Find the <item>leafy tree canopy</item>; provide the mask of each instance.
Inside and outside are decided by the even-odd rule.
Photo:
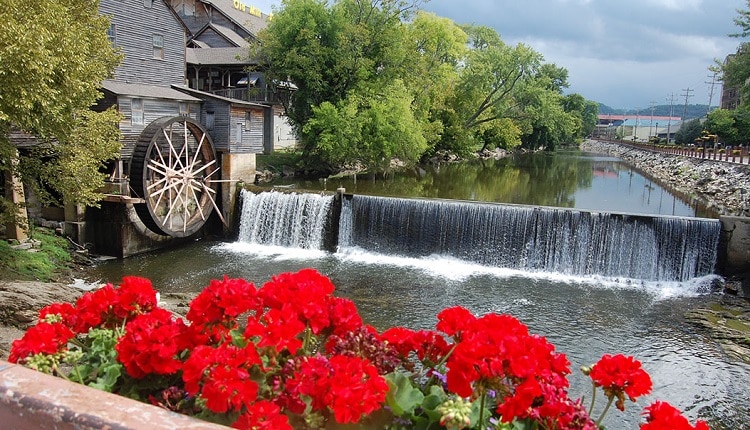
[[[117,157],[119,153],[117,124],[118,114],[113,111],[97,113],[88,110],[101,95],[98,88],[120,61],[120,57],[107,38],[109,19],[98,14],[98,1],[68,0],[64,2],[44,0],[30,2],[22,0],[6,0],[0,10],[0,21],[4,23],[0,36],[0,118],[0,171],[7,171],[58,193],[64,201],[92,205],[101,197],[95,190],[102,185],[103,175],[97,171],[104,161]],[[9,138],[12,129],[34,134],[44,144],[30,154],[24,152],[20,154],[20,172],[13,167],[16,151]],[[4,210],[3,217],[12,217],[16,211]],[[4,201],[4,208],[9,209],[8,202]]]
[[[567,69],[545,63],[542,56],[527,45],[507,45],[494,29],[481,26],[458,26],[450,20],[417,9],[419,3],[402,0],[284,0],[273,20],[261,34],[253,50],[271,80],[292,80],[298,88],[286,109],[290,120],[299,133],[304,158],[310,166],[328,165],[331,169],[342,164],[359,163],[375,169],[384,169],[394,156],[409,164],[442,149],[464,154],[490,147],[513,148],[539,127],[548,131],[537,134],[542,146],[551,148],[562,142],[573,142],[596,125],[596,113],[580,98],[566,101],[562,93],[568,85]]]

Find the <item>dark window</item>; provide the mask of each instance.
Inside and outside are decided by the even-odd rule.
[[[115,24],[111,23],[107,31],[107,36],[113,46],[116,45],[116,29]]]

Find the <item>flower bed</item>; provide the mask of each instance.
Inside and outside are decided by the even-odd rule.
[[[38,323],[12,344],[10,361],[87,385],[157,405],[163,408],[242,429],[322,429],[354,424],[362,428],[398,428],[597,429],[613,403],[618,410],[652,390],[652,380],[635,358],[622,355],[604,355],[596,364],[581,369],[591,378],[594,392],[588,407],[568,395],[570,362],[543,337],[530,333],[527,327],[512,316],[492,313],[476,317],[463,307],[450,307],[438,313],[436,330],[414,330],[398,326],[381,332],[364,324],[353,302],[333,295],[334,286],[328,278],[310,268],[278,275],[259,288],[241,279],[214,280],[192,301],[184,321],[158,306],[157,293],[146,278],[125,277],[118,288],[110,284],[84,295],[74,304],[51,304],[40,311]],[[641,429],[709,429],[704,421],[691,425],[679,410],[659,400],[645,408]],[[603,406],[596,403],[597,392],[603,393]]]

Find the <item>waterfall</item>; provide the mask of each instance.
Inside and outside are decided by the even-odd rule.
[[[430,255],[450,256],[484,265],[530,271],[541,271],[583,276],[590,275],[638,279],[649,281],[684,281],[696,277],[712,274],[717,256],[720,225],[718,220],[601,213],[551,208],[450,201],[403,199],[356,195],[344,199],[339,226],[340,245],[360,247],[371,252],[419,257]]]
[[[239,241],[253,243],[305,249],[323,249],[326,229],[333,197],[316,194],[300,193],[263,192],[256,194],[244,189],[241,193],[242,205],[239,232]]]
[[[451,257],[488,266],[535,272],[552,272],[576,276],[597,276],[655,281],[684,281],[714,273],[720,233],[719,220],[707,219],[590,212],[555,208],[454,201],[393,198],[358,195],[342,197],[339,211],[338,199],[321,194],[241,191],[242,204],[239,241],[267,245],[316,250],[355,247],[374,253],[413,257],[436,255]]]

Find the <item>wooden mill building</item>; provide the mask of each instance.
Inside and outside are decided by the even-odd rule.
[[[77,242],[93,244],[95,252],[122,257],[193,238],[209,231],[221,232],[221,222],[228,228],[233,225],[238,182],[253,182],[255,172],[255,155],[285,144],[295,144],[294,136],[284,118],[280,97],[290,97],[290,84],[275,85],[266,81],[262,74],[253,70],[254,62],[249,58],[250,44],[271,18],[255,8],[233,0],[100,0],[99,11],[111,19],[108,38],[125,56],[111,79],[102,83],[103,97],[94,109],[104,109],[115,105],[123,116],[119,126],[122,136],[121,158],[112,164],[105,198],[100,209],[66,208],[66,230]]]

